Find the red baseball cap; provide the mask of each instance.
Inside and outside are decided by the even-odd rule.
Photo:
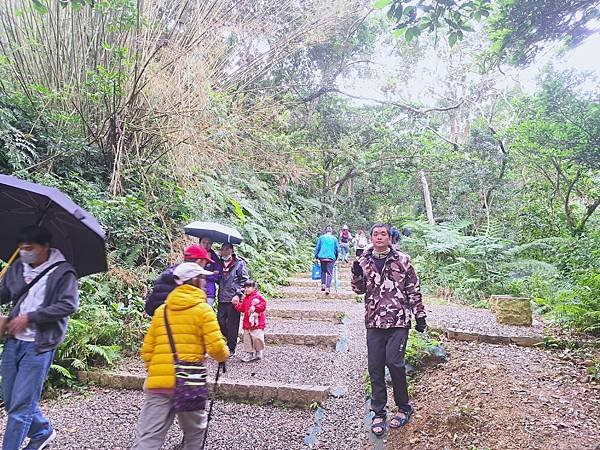
[[[205,259],[209,262],[213,263],[214,262],[205,248],[199,245],[195,244],[185,248],[184,253],[184,258],[188,259],[192,258],[196,260],[199,259]]]

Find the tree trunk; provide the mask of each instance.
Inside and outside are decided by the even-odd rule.
[[[420,170],[420,178],[422,186],[425,205],[429,224],[435,225],[435,221],[433,213],[432,204],[428,183],[426,177],[424,170]]]

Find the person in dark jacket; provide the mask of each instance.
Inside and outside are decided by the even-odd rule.
[[[65,339],[68,317],[78,309],[79,300],[76,271],[59,250],[51,247],[52,236],[46,229],[38,226],[23,228],[18,236],[19,258],[7,271],[0,285],[0,304],[13,302],[7,325],[8,336],[4,346],[1,363],[2,393],[7,419],[3,440],[3,450],[18,450],[28,436],[29,442],[26,449],[42,449],[55,439],[56,434],[48,419],[41,412],[39,403],[44,383],[53,360],[56,347]],[[25,284],[30,284],[29,289],[23,294]]]
[[[238,303],[244,297],[244,285],[250,278],[246,262],[234,253],[233,245],[227,243],[223,243],[221,249],[221,254],[222,276],[219,283],[219,287],[218,298],[219,302],[217,315],[222,334],[226,337],[228,346],[230,351],[230,357],[234,356],[239,334],[240,314],[235,308],[234,303]]]
[[[400,239],[400,234],[398,228],[395,226],[391,226],[389,235],[390,233],[391,244],[395,246],[396,245],[397,245]]]
[[[210,238],[204,237],[200,239],[200,245],[205,248],[213,262],[208,262],[204,268],[209,271],[213,272],[213,275],[206,276],[206,284],[204,289],[207,296],[207,302],[212,308],[215,302],[218,284],[222,275],[222,268],[219,257],[212,248],[213,242]]]
[[[171,291],[177,286],[174,279],[173,274],[174,269],[178,266],[178,264],[170,267],[163,271],[154,284],[153,290],[148,296],[146,300],[144,310],[149,316],[153,316],[156,309],[163,304]],[[210,263],[215,263],[204,247],[195,244],[187,247],[184,251],[184,262],[193,262],[203,267]]]

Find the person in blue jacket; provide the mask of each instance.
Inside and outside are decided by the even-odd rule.
[[[320,262],[321,266],[321,280],[322,284],[321,291],[325,291],[325,295],[329,295],[333,274],[333,269],[340,252],[340,245],[338,239],[333,234],[332,226],[327,226],[324,234],[319,237],[316,246],[314,253],[314,258]]]

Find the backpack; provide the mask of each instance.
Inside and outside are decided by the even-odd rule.
[[[349,238],[350,234],[348,230],[342,230],[341,235],[341,242],[343,243],[347,243],[349,242]]]

